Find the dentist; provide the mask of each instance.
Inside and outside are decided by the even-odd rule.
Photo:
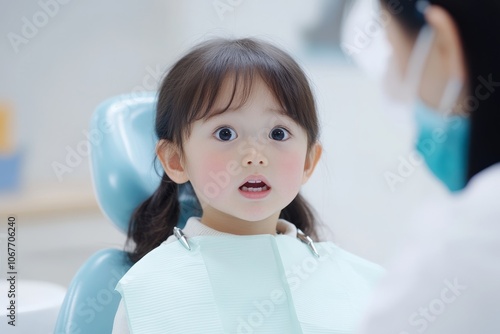
[[[434,203],[418,214],[414,221],[416,227],[411,237],[389,267],[388,274],[380,283],[374,294],[358,332],[362,334],[472,334],[500,333],[500,2],[496,0],[380,0],[382,8],[392,16],[385,27],[388,39],[392,47],[394,60],[390,65],[397,74],[392,86],[402,88],[400,97],[411,101],[417,131],[416,146],[428,168],[449,190],[452,196],[444,202]]]

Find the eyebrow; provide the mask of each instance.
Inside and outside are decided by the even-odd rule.
[[[284,109],[280,108],[267,108],[266,111],[270,111],[275,112],[279,114],[284,116],[288,116],[288,115]]]
[[[216,110],[212,113],[211,112],[205,120],[205,122],[208,121],[213,118],[218,116],[222,116],[224,113],[228,111],[230,112],[235,111],[238,109],[236,108],[229,108],[224,112],[220,112],[222,111],[220,109]],[[280,115],[288,117],[290,117],[283,108],[275,108],[269,107],[271,108],[266,108],[265,111],[277,113]]]

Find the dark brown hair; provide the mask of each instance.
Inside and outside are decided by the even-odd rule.
[[[469,95],[472,101],[476,101],[475,106],[464,106],[471,116],[471,128],[468,159],[468,171],[467,180],[492,165],[500,162],[500,95],[498,83],[500,82],[500,33],[500,21],[498,17],[500,13],[500,2],[488,0],[428,0],[430,4],[437,5],[446,10],[453,18],[458,28],[463,48],[468,76]],[[395,18],[411,36],[416,37],[418,32],[426,22],[424,17],[416,8],[418,1],[410,0],[380,0],[385,9],[389,9]],[[477,95],[477,89],[482,86],[483,90],[491,93],[489,97],[481,100]],[[491,85],[486,88],[484,82],[494,81],[497,86]]]
[[[174,64],[162,82],[159,92],[156,113],[155,130],[158,138],[175,145],[183,152],[183,140],[190,137],[191,122],[225,112],[231,105],[238,89],[242,89],[243,96],[239,103],[243,104],[248,97],[253,82],[258,76],[263,80],[288,116],[306,130],[308,139],[308,154],[319,137],[319,128],[315,102],[306,76],[297,63],[285,52],[266,42],[248,39],[214,39],[201,44],[196,47]],[[171,236],[179,218],[180,208],[178,197],[180,186],[171,180],[166,173],[163,173],[161,184],[155,192],[135,210],[131,218],[127,241],[133,240],[136,248],[129,254],[134,263]],[[305,233],[317,240],[317,235],[315,227],[316,217],[315,212],[299,193],[292,202],[280,212],[280,217],[293,223]],[[212,110],[223,83],[228,78],[234,78],[232,98],[223,110]],[[187,185],[193,194],[189,181]]]

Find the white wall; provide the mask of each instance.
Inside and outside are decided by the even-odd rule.
[[[88,129],[90,116],[96,105],[109,96],[130,91],[137,85],[141,85],[149,67],[154,68],[156,64],[164,64],[172,52],[165,32],[169,30],[165,5],[160,1],[148,1],[144,2],[130,1],[124,3],[120,1],[79,1],[75,0],[61,6],[53,17],[25,44],[20,44],[17,54],[7,38],[1,38],[2,59],[1,93],[14,100],[19,127],[20,145],[24,145],[27,152],[24,174],[28,183],[45,183],[58,181],[51,167],[53,161],[64,162],[67,146],[76,149],[77,144],[85,138],[81,131]],[[11,2],[2,6],[1,32],[4,37],[11,31],[22,36],[23,16],[32,22],[33,16],[43,11],[37,2],[33,1]],[[73,173],[64,175],[64,182],[77,181],[89,177],[87,163],[82,163]]]

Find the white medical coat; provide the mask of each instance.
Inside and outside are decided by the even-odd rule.
[[[500,163],[476,175],[464,190],[447,201],[432,204],[415,217],[412,237],[407,242],[403,250],[389,266],[387,276],[379,282],[358,334],[411,334],[415,333],[436,334],[473,334],[500,333]]]

